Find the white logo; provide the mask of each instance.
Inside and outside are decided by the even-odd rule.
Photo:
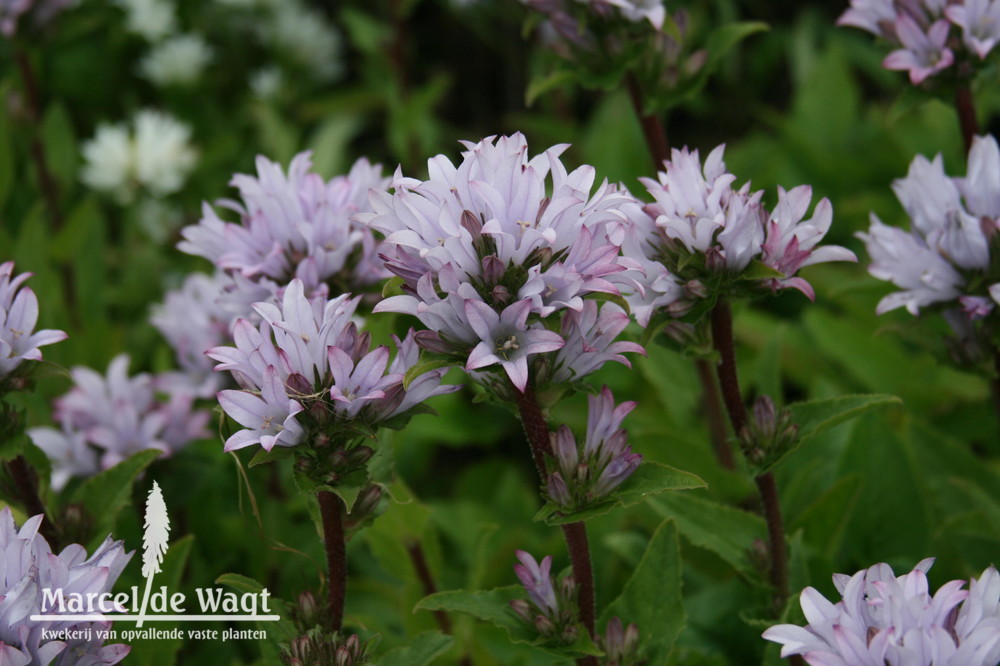
[[[198,613],[188,613],[189,601],[184,592],[169,592],[165,585],[154,591],[152,585],[154,576],[161,571],[160,566],[167,551],[170,527],[168,512],[159,485],[154,481],[146,503],[144,526],[142,568],[145,584],[140,604],[138,587],[133,585],[129,592],[80,593],[74,592],[67,593],[62,589],[43,589],[42,614],[30,615],[31,621],[71,621],[82,622],[95,621],[136,622],[136,629],[141,628],[145,622],[186,621],[266,622],[280,620],[280,615],[270,613],[269,602],[270,593],[265,587],[259,592],[236,593],[220,587],[195,588]],[[126,638],[125,634],[133,634],[132,638],[143,637],[141,632],[125,632],[120,638]],[[164,638],[157,632],[149,632],[157,638]],[[207,634],[219,634],[214,631]]]

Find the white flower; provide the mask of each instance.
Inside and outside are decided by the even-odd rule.
[[[140,63],[139,70],[141,75],[159,86],[182,85],[193,83],[198,79],[212,58],[212,50],[200,35],[186,34],[171,37],[153,47]]]
[[[179,190],[195,163],[197,154],[190,144],[190,128],[164,113],[152,110],[142,110],[133,118],[134,134],[123,124],[113,126],[101,125],[94,138],[84,143],[82,150],[85,161],[80,180],[93,189],[110,193],[122,204],[131,203],[138,187],[143,187],[156,197],[166,196]]]
[[[158,41],[177,30],[177,20],[174,5],[168,0],[115,0],[117,5],[126,11],[126,27],[128,31],[140,35],[150,42]]]
[[[285,51],[298,62],[309,69],[318,80],[329,81],[339,78],[342,72],[341,52],[342,42],[340,34],[326,21],[322,14],[298,2],[288,0],[274,6],[275,15],[266,25],[266,37],[279,49]]]

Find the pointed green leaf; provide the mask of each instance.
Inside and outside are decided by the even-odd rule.
[[[798,424],[799,428],[798,434],[800,443],[846,421],[857,417],[871,410],[902,402],[899,397],[883,394],[855,394],[820,400],[790,404],[787,408],[791,414],[792,422]]]
[[[680,533],[693,544],[713,552],[746,578],[756,580],[759,576],[748,556],[757,540],[764,541],[767,537],[766,525],[761,517],[742,510],[683,493],[671,493],[652,499],[649,504],[660,514],[676,521]]]
[[[158,450],[146,450],[135,454],[112,467],[86,480],[74,493],[71,502],[82,504],[95,520],[95,533],[100,536],[112,531],[118,512],[131,502],[133,484],[140,474],[163,453]]]
[[[740,42],[756,33],[769,30],[769,26],[766,22],[754,21],[745,21],[743,22],[735,22],[723,25],[712,32],[707,41],[705,46],[708,56],[705,66],[706,73],[710,73],[730,50]]]
[[[612,617],[619,617],[624,625],[634,622],[639,629],[640,653],[651,664],[665,663],[674,643],[684,626],[686,621],[682,599],[681,558],[677,527],[672,520],[666,519],[657,529],[650,540],[645,553],[619,597],[610,604],[601,616],[599,633]]]
[[[796,520],[788,526],[787,532],[792,533],[799,528],[805,533],[805,541],[832,560],[837,552],[861,490],[861,478],[855,474],[840,479],[801,512]]]
[[[559,69],[553,72],[535,77],[530,81],[525,94],[525,105],[529,107],[543,94],[551,90],[572,82],[576,79],[576,75],[571,69]]]
[[[419,362],[412,367],[405,373],[403,385],[404,389],[408,388],[413,380],[422,375],[433,370],[457,364],[455,360],[438,356],[431,356],[426,358],[421,358]]]
[[[375,661],[375,666],[426,666],[433,663],[435,659],[447,651],[453,643],[452,637],[436,631],[428,631],[420,634],[408,645],[395,648],[387,652]]]
[[[783,273],[768,265],[758,260],[755,260],[739,275],[739,279],[748,281],[753,280],[780,279],[786,277]]]
[[[215,583],[230,586],[242,593],[249,593],[258,594],[264,589],[264,585],[252,578],[243,575],[232,573],[225,573],[216,578]]]
[[[287,447],[277,446],[268,451],[262,448],[256,452],[248,464],[250,468],[270,462],[286,459],[295,456],[294,447]]]
[[[603,654],[592,642],[586,629],[581,626],[577,642],[569,646],[558,646],[541,640],[536,630],[530,626],[510,608],[510,600],[523,599],[528,595],[521,586],[513,585],[486,591],[470,592],[459,590],[436,593],[424,598],[416,605],[415,610],[456,612],[468,614],[493,624],[506,630],[512,642],[531,645],[553,655],[561,657],[575,657],[587,655],[599,656]]]
[[[553,503],[547,503],[535,516],[535,521],[543,521],[551,526],[577,522],[605,514],[618,507],[628,507],[639,503],[654,495],[668,491],[701,488],[707,486],[699,476],[656,462],[644,461],[628,479],[609,497],[590,507],[564,514]]]

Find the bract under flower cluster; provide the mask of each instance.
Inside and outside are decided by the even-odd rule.
[[[15,277],[13,273],[14,266],[13,262],[0,263],[0,381],[12,374],[24,360],[42,360],[42,355],[38,348],[50,344],[66,339],[66,333],[56,330],[42,330],[34,333],[39,311],[37,298],[31,288],[21,286],[32,274],[23,273]]]
[[[39,664],[58,666],[112,664],[120,663],[132,649],[124,644],[103,645],[103,640],[97,638],[98,630],[109,630],[110,622],[51,621],[31,621],[30,616],[55,611],[44,607],[43,590],[62,590],[64,594],[97,595],[109,592],[134,553],[125,551],[122,541],[113,541],[110,536],[88,557],[85,547],[75,544],[69,545],[57,555],[37,530],[44,516],[37,515],[27,520],[19,529],[9,508],[4,508],[0,513],[0,636],[0,663],[16,666]],[[62,632],[72,632],[92,639],[51,640],[48,635]]]
[[[941,72],[950,71],[960,63],[982,61],[992,51],[1000,37],[1000,0],[851,0],[851,7],[838,19],[838,24],[860,28],[885,39],[897,48],[884,59],[883,64],[887,69],[908,71],[911,83],[916,85]]]
[[[311,171],[310,153],[304,151],[293,159],[286,175],[279,165],[262,157],[257,158],[258,176],[236,175],[231,182],[240,192],[241,201],[221,201],[219,206],[239,214],[239,223],[224,222],[212,207],[205,203],[201,222],[183,229],[184,240],[178,246],[182,251],[207,258],[220,268],[271,291],[295,277],[301,280],[310,294],[332,281],[343,291],[361,289],[387,277],[377,257],[378,246],[374,235],[366,226],[350,221],[354,215],[368,210],[368,192],[370,188],[384,188],[388,181],[381,176],[381,167],[362,159],[355,163],[348,175],[326,181]]]
[[[631,475],[641,462],[642,456],[632,452],[627,443],[627,432],[620,427],[624,418],[637,404],[631,401],[615,406],[613,395],[608,387],[604,387],[599,394],[588,398],[588,428],[583,447],[579,447],[568,427],[564,425],[551,436],[556,468],[547,481],[546,493],[555,504],[568,511],[578,510],[608,495]]]
[[[75,385],[67,394],[57,400],[54,418],[61,426],[60,430],[49,427],[32,428],[28,432],[34,443],[48,455],[53,465],[52,486],[59,489],[73,476],[89,476],[114,465],[139,451],[157,449],[168,455],[195,440],[207,436],[208,411],[193,409],[194,392],[173,386],[162,387],[160,377],[144,373],[128,377],[129,356],[122,354],[112,359],[105,377],[88,368],[77,367],[70,371]]]
[[[244,318],[237,321],[233,330],[235,347],[215,347],[207,354],[218,363],[216,371],[229,370],[244,390],[223,390],[217,395],[224,410],[245,428],[227,439],[226,451],[257,444],[269,451],[275,446],[292,447],[301,443],[310,428],[328,439],[334,432],[349,441],[410,410],[431,396],[456,390],[460,387],[440,385],[444,370],[432,370],[416,377],[403,389],[404,374],[418,361],[418,350],[411,334],[401,341],[395,338],[398,351],[390,364],[389,347],[381,346],[371,349],[369,334],[360,332],[352,320],[359,298],[344,294],[332,300],[306,298],[302,281],[294,279],[285,290],[281,304],[260,303],[254,306],[262,321],[256,327]]]
[[[792,287],[811,298],[815,296],[809,283],[796,274],[804,266],[831,261],[857,261],[853,253],[839,246],[817,247],[829,229],[832,219],[832,208],[826,197],[817,203],[811,218],[804,220],[813,194],[809,185],[778,191],[778,205],[770,212],[761,205],[762,191],[752,192],[748,183],[737,190],[732,187],[736,176],[726,171],[722,145],[710,152],[702,166],[697,150],[675,149],[658,178],[641,180],[656,201],[643,209],[632,208],[632,223],[623,246],[623,263],[630,269],[625,275],[635,286],[624,295],[640,324],[646,325],[655,311],[664,307],[672,314],[682,314],[719,284],[741,280],[755,288],[763,287],[775,290]],[[768,272],[763,277],[748,273],[756,261]]]
[[[887,564],[879,564],[852,575],[836,574],[832,580],[843,599],[834,605],[810,586],[801,593],[801,606],[809,623],[805,628],[789,624],[774,626],[763,633],[764,638],[782,644],[781,656],[801,655],[810,664],[828,666],[883,666],[889,664],[912,666],[995,666],[1000,660],[1000,574],[991,566],[965,590],[963,580],[949,581],[930,596],[926,574],[934,559],[924,559],[910,572],[897,578]]]
[[[997,256],[991,247],[1000,225],[1000,150],[995,139],[989,136],[975,138],[968,159],[968,170],[965,179],[946,176],[940,154],[930,161],[918,155],[911,164],[907,177],[896,181],[893,189],[911,219],[911,232],[885,225],[873,214],[869,232],[858,234],[865,242],[873,263],[868,269],[873,276],[891,282],[902,289],[882,298],[876,312],[883,313],[902,306],[916,316],[923,307],[938,304],[955,304],[971,319],[981,319],[993,312],[1000,299],[1000,270],[994,266]]]
[[[614,276],[623,270],[616,260],[627,219],[622,209],[633,201],[628,194],[605,182],[591,195],[596,171],[587,165],[568,173],[558,158],[566,146],[556,146],[531,159],[522,134],[465,144],[467,151],[457,167],[442,155],[428,161],[429,180],[419,181],[396,174],[393,193],[372,191],[372,212],[357,217],[386,236],[386,267],[402,280],[404,294],[384,299],[374,310],[413,314],[429,328],[416,339],[427,350],[462,360],[469,371],[500,365],[516,388],[523,391],[529,379],[529,356],[564,349],[564,337],[545,326],[545,319],[566,316],[574,320],[561,323],[565,334],[574,336],[574,345],[560,356],[561,378],[577,377],[586,368],[588,372],[609,360],[623,360],[620,351],[636,351],[636,347],[615,346],[606,331],[625,327],[618,310],[585,308],[585,296],[596,293],[618,294]]]

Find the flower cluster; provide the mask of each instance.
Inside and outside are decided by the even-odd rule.
[[[352,216],[368,210],[368,192],[370,188],[384,188],[387,181],[381,176],[381,167],[362,159],[356,162],[349,173],[326,182],[320,175],[311,172],[310,153],[304,152],[293,158],[286,175],[279,165],[259,156],[257,160],[258,176],[236,175],[231,182],[240,192],[242,202],[224,201],[219,205],[236,213],[241,220],[237,223],[223,221],[212,207],[205,203],[201,222],[183,229],[184,240],[177,246],[184,252],[209,259],[218,267],[266,290],[274,291],[295,277],[301,280],[311,295],[330,282],[342,291],[362,289],[386,277],[377,256],[378,245],[374,235],[367,227],[351,221]]]
[[[32,428],[28,432],[34,443],[46,453],[52,462],[52,483],[55,488],[61,488],[73,476],[87,476],[112,466],[139,451],[157,449],[168,455],[195,440],[207,436],[208,412],[193,409],[194,393],[181,388],[162,386],[159,377],[143,373],[128,377],[129,356],[122,354],[112,359],[105,377],[88,368],[77,367],[70,371],[75,385],[67,394],[56,400],[54,419],[62,426],[59,430],[49,427]]]
[[[787,191],[779,187],[777,207],[768,212],[761,203],[762,191],[751,192],[749,182],[734,190],[735,175],[727,172],[723,158],[724,146],[719,146],[710,153],[702,166],[697,150],[675,149],[658,178],[641,180],[655,202],[643,208],[632,208],[632,224],[623,246],[623,261],[629,269],[625,276],[632,280],[635,287],[624,295],[640,324],[646,325],[654,312],[664,307],[672,314],[681,314],[720,284],[740,281],[754,288],[763,287],[771,289],[796,288],[812,300],[814,293],[808,282],[796,274],[801,267],[828,261],[857,261],[853,253],[839,246],[816,247],[830,228],[833,208],[825,197],[816,204],[812,217],[804,221],[813,194],[809,186],[800,186]],[[762,270],[753,271],[755,261]]]
[[[604,387],[598,395],[589,397],[588,425],[586,438],[581,449],[568,427],[563,425],[552,436],[552,448],[557,469],[549,475],[545,491],[549,499],[566,511],[578,510],[608,495],[631,475],[641,463],[642,456],[632,452],[627,443],[627,432],[620,427],[624,418],[637,404],[631,401],[615,406],[613,395],[608,387]]]
[[[224,410],[245,428],[228,438],[225,450],[233,450],[259,443],[267,451],[276,446],[291,447],[301,443],[308,431],[321,439],[324,446],[334,437],[344,437],[347,442],[333,442],[336,446],[351,443],[394,417],[406,413],[434,395],[457,390],[459,386],[442,386],[440,382],[445,370],[433,370],[413,378],[404,390],[404,374],[417,363],[419,351],[411,334],[401,341],[395,337],[397,352],[391,363],[389,347],[381,346],[371,349],[369,335],[360,332],[352,319],[359,299],[345,294],[331,300],[306,298],[302,281],[296,279],[285,289],[281,304],[259,303],[254,306],[262,321],[257,327],[245,319],[238,319],[233,330],[235,347],[215,347],[207,354],[220,363],[215,370],[229,370],[244,390],[223,390],[217,395]]]
[[[22,285],[32,274],[23,273],[15,277],[13,273],[14,266],[13,262],[5,262],[0,265],[0,382],[11,375],[24,360],[42,360],[42,355],[38,347],[65,340],[67,336],[64,332],[56,330],[43,330],[34,332],[39,312],[37,297],[31,289]]]
[[[0,513],[0,641],[0,663],[21,666],[32,664],[51,664],[55,666],[68,666],[72,664],[117,664],[128,655],[131,648],[123,644],[103,645],[103,640],[96,638],[99,630],[108,630],[111,622],[52,621],[31,621],[29,616],[56,611],[43,606],[43,590],[61,590],[86,596],[90,594],[98,595],[109,592],[133,554],[125,551],[122,541],[112,541],[110,535],[89,558],[83,546],[72,544],[56,555],[38,531],[44,516],[38,515],[29,519],[18,529],[10,509],[5,507]],[[68,635],[93,636],[90,640],[79,638],[53,640],[48,636],[66,631]]]
[[[897,578],[887,564],[879,564],[850,576],[838,573],[833,580],[843,599],[834,605],[810,586],[801,593],[801,605],[809,624],[805,627],[778,624],[764,632],[764,638],[782,644],[781,656],[801,655],[810,664],[829,666],[881,666],[885,664],[905,664],[909,666],[993,666],[1000,661],[1000,574],[991,566],[965,590],[965,580],[947,582],[932,596],[929,591],[926,573],[934,562],[932,558],[920,562],[912,571]]]
[[[385,298],[374,310],[413,314],[429,329],[417,338],[423,348],[462,361],[469,372],[498,365],[517,389],[524,392],[529,380],[529,357],[566,348],[566,339],[545,325],[567,315],[574,320],[561,322],[565,334],[574,336],[574,344],[559,357],[563,378],[577,377],[582,370],[591,371],[608,360],[623,360],[620,351],[636,351],[635,347],[616,346],[607,331],[625,327],[620,310],[585,308],[585,297],[596,292],[618,294],[614,276],[625,269],[616,260],[628,220],[623,210],[634,201],[628,194],[605,182],[591,195],[595,180],[595,170],[587,165],[568,173],[558,157],[567,146],[556,146],[531,159],[522,134],[470,143],[458,167],[442,155],[428,161],[429,180],[419,181],[396,174],[393,193],[372,191],[372,212],[357,217],[386,236],[385,267],[402,279],[404,294]]]
[[[1000,38],[1000,0],[896,0],[851,0],[851,7],[838,19],[838,24],[860,28],[886,40],[897,48],[884,59],[883,64],[887,69],[908,71],[911,82],[916,85],[941,72],[956,68],[963,63],[974,63],[985,59]]]
[[[153,47],[140,61],[139,70],[142,76],[158,86],[187,85],[195,82],[213,58],[213,51],[202,36],[195,34],[178,34],[168,38]]]
[[[204,354],[207,350],[220,345],[227,339],[230,331],[230,319],[236,319],[228,314],[222,302],[227,289],[234,283],[224,272],[213,275],[194,273],[186,277],[181,287],[167,293],[163,303],[154,306],[150,321],[160,332],[174,350],[181,372],[163,374],[160,384],[187,387],[197,396],[202,398],[213,397],[219,386],[219,376],[213,372],[215,364]],[[250,309],[236,306],[241,312]]]
[[[179,191],[196,163],[197,153],[190,143],[191,129],[164,112],[146,109],[137,113],[131,124],[100,125],[95,136],[83,144],[82,150],[85,161],[80,180],[93,189],[111,194],[122,204],[130,203],[141,188],[154,197],[163,197]]]
[[[511,609],[526,622],[535,628],[543,638],[555,640],[567,645],[575,642],[579,636],[579,628],[576,623],[577,586],[571,574],[564,575],[554,586],[551,574],[552,556],[545,556],[539,564],[530,553],[520,550],[515,552],[520,564],[514,565],[514,571],[528,594],[531,604],[521,598],[510,602]]]
[[[970,320],[981,319],[992,313],[1000,299],[1000,270],[995,266],[996,254],[991,248],[1000,225],[1000,150],[995,139],[989,136],[975,138],[968,157],[968,170],[965,178],[950,178],[945,174],[940,154],[931,161],[918,155],[911,164],[906,178],[895,181],[892,187],[911,220],[911,233],[885,225],[873,213],[870,231],[858,234],[865,242],[872,261],[869,271],[874,277],[891,282],[902,289],[883,298],[876,309],[880,314],[902,306],[916,316],[923,307],[938,304],[956,304]]]

